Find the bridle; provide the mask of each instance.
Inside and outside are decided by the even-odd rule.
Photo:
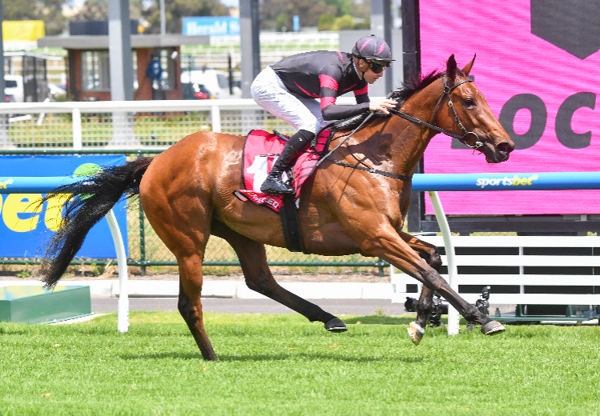
[[[392,114],[398,116],[411,122],[445,134],[460,141],[466,146],[472,149],[477,150],[484,146],[478,135],[473,131],[468,131],[460,119],[456,111],[451,95],[452,91],[458,87],[468,82],[474,82],[474,76],[469,76],[452,86],[448,86],[445,74],[443,80],[444,89],[436,104],[431,123],[426,122],[415,117],[392,108],[387,109]],[[402,180],[411,180],[411,176],[396,174],[373,168],[366,166],[363,161],[357,159],[358,164],[354,165],[341,161],[333,159],[330,156],[370,119],[374,113],[369,113],[369,115],[341,142],[317,162],[317,166],[327,159],[338,165],[355,169],[363,170],[368,172]],[[456,122],[463,132],[463,135],[458,134],[442,128],[434,124],[439,107],[445,97],[448,99],[448,106],[452,111]],[[474,145],[467,144],[465,139],[468,135],[472,135],[476,138]]]
[[[477,150],[484,145],[477,134],[473,131],[468,131],[460,119],[456,111],[451,95],[452,91],[458,87],[468,82],[474,82],[474,76],[469,76],[465,79],[457,83],[452,86],[448,86],[446,77],[444,74],[443,81],[444,89],[442,95],[439,97],[435,107],[432,119],[432,123],[429,123],[395,109],[388,109],[389,112],[393,114],[416,124],[421,125],[459,140],[465,145],[470,148]],[[452,111],[456,122],[463,132],[463,135],[458,134],[442,128],[433,123],[435,123],[437,112],[441,103],[446,96],[447,98],[449,107]],[[473,146],[465,142],[468,135],[474,135],[476,140]]]

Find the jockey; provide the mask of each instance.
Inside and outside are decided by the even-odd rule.
[[[395,106],[398,102],[385,98],[370,100],[368,94],[368,86],[383,76],[383,72],[393,61],[390,48],[383,39],[371,35],[360,38],[355,44],[351,53],[331,51],[316,51],[297,54],[285,58],[261,71],[251,85],[252,96],[258,104],[273,115],[285,121],[298,130],[290,137],[261,187],[262,192],[270,194],[290,194],[295,191],[282,181],[282,173],[292,165],[299,153],[304,150],[327,121],[339,120],[370,111],[381,111],[387,114],[387,109]],[[336,105],[336,97],[353,90],[356,101],[356,105]]]

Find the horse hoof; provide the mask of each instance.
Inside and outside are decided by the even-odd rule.
[[[339,319],[340,318],[334,317],[328,321],[324,324],[325,328],[326,329],[331,332],[344,332],[348,329],[344,322]]]
[[[493,335],[505,331],[505,327],[497,321],[493,320],[491,320],[481,326],[481,332],[486,335]]]
[[[418,324],[415,322],[411,322],[408,327],[407,330],[410,337],[412,341],[415,345],[419,345],[419,344],[422,339],[425,332],[424,328],[423,328]]]

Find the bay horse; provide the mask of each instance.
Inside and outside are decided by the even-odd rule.
[[[514,144],[491,110],[469,75],[475,58],[460,71],[452,55],[444,72],[433,72],[419,82],[392,92],[389,96],[399,102],[392,114],[371,117],[350,135],[348,131],[338,131],[333,137],[329,154],[303,186],[298,209],[304,247],[307,252],[335,256],[357,253],[383,259],[424,284],[418,303],[416,321],[408,325],[409,336],[416,345],[420,342],[432,309],[432,296],[436,290],[469,322],[480,324],[482,333],[489,335],[504,331],[503,326],[482,313],[457,294],[440,275],[441,257],[436,247],[402,231],[411,196],[411,177],[430,140],[440,131],[456,138],[484,155],[489,164],[507,160]],[[203,279],[203,258],[210,234],[226,239],[236,252],[248,287],[300,313],[311,321],[321,321],[328,331],[344,331],[348,328],[340,319],[281,287],[275,280],[268,266],[264,244],[285,247],[281,224],[275,213],[268,209],[238,200],[232,193],[241,187],[243,136],[202,131],[187,136],[158,155],[131,161],[122,166],[114,166],[81,181],[55,189],[51,194],[64,193],[83,196],[72,197],[66,206],[62,227],[55,235],[48,248],[43,280],[49,288],[56,284],[78,250],[91,226],[102,218],[124,194],[139,195],[144,212],[158,235],[177,259],[180,277],[179,309],[205,360],[217,360],[216,355],[205,330],[201,298]]]

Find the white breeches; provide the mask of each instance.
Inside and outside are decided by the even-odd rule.
[[[260,72],[251,85],[251,93],[254,100],[262,107],[273,115],[287,122],[297,130],[303,129],[316,134],[319,130],[327,124],[323,119],[319,99],[299,97],[289,92],[283,84],[281,80],[271,67],[267,67]]]

